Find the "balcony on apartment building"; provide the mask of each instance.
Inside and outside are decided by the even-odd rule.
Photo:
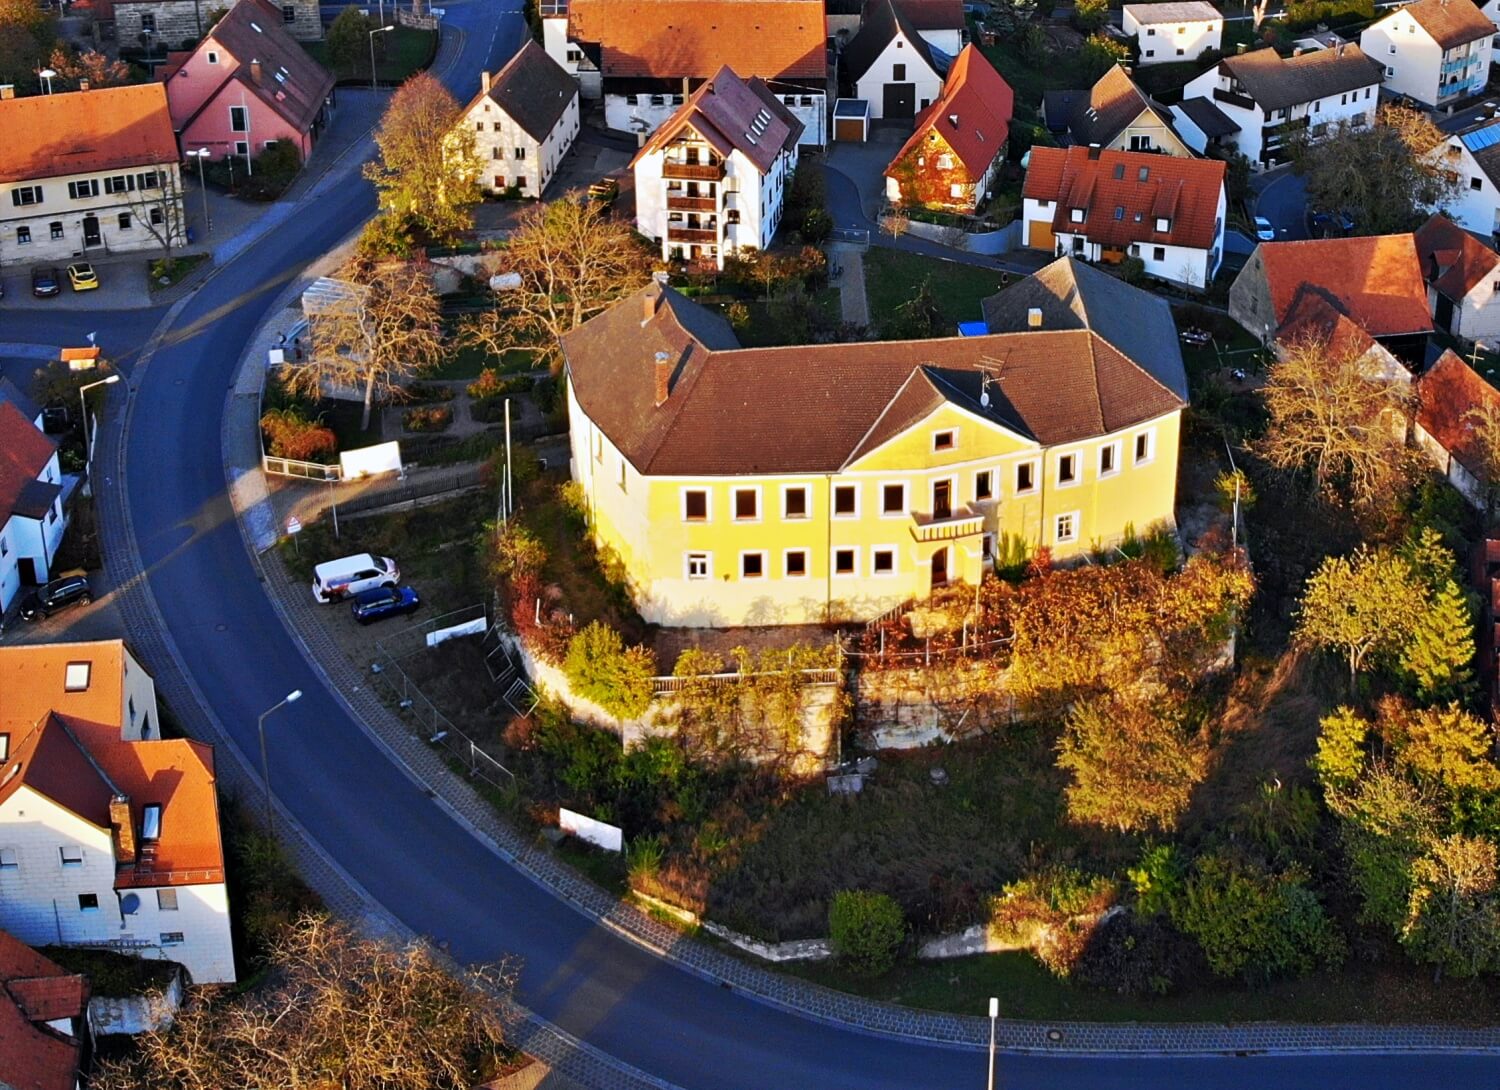
[[[982,534],[984,526],[984,514],[966,505],[958,508],[939,509],[931,513],[915,512],[911,514],[910,530],[914,540],[920,543],[947,541]]]
[[[1215,87],[1212,92],[1212,96],[1216,101],[1235,106],[1243,109],[1252,110],[1258,109],[1256,103],[1249,97],[1234,90]]]
[[[674,242],[705,244],[714,244],[718,242],[718,234],[716,228],[691,227],[679,224],[669,223],[667,229],[667,237],[669,241]]]
[[[684,162],[669,158],[664,160],[662,167],[663,178],[702,181],[721,181],[725,175],[725,165],[722,160],[703,162]]]
[[[667,210],[675,211],[704,212],[712,213],[717,211],[717,199],[713,196],[691,195],[669,190],[667,194],[666,203]]]

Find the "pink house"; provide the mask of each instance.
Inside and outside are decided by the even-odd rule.
[[[269,145],[282,141],[294,143],[305,163],[332,106],[333,75],[316,63],[284,28],[281,11],[264,0],[238,0],[190,53],[173,53],[159,75],[166,87],[172,123],[184,155],[207,147],[214,157],[258,155]]]

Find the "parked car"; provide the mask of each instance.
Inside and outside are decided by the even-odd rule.
[[[355,594],[351,607],[352,615],[358,623],[364,625],[393,616],[411,613],[421,606],[419,594],[411,586],[383,586]]]
[[[48,267],[37,267],[32,270],[32,295],[42,298],[57,296],[61,292],[60,279],[57,269]]]
[[[1276,232],[1274,227],[1266,217],[1260,216],[1254,216],[1255,237],[1261,241],[1276,241]]]
[[[71,288],[75,292],[95,290],[100,286],[97,274],[89,262],[76,262],[68,265],[66,269]]]
[[[20,615],[25,621],[38,621],[72,605],[79,604],[86,605],[92,601],[92,591],[86,576],[81,573],[72,573],[51,581],[29,594],[21,606]]]
[[[314,598],[322,604],[380,587],[395,587],[400,581],[400,571],[394,559],[363,553],[326,562],[315,567],[312,591]]]

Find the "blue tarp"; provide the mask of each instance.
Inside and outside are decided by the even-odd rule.
[[[958,332],[960,336],[984,336],[989,334],[988,326],[984,320],[976,321],[962,322],[958,323]]]

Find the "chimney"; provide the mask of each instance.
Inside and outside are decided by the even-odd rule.
[[[15,98],[14,86],[11,84],[0,84],[0,100],[8,100]]]
[[[81,92],[86,91],[90,89],[90,82],[86,79],[80,79],[78,85],[78,90]]]
[[[1303,47],[1298,46],[1293,48],[1292,55],[1294,57],[1298,57],[1302,55],[1304,51]]]
[[[1101,145],[1097,143],[1092,143],[1088,145],[1088,158],[1091,160],[1099,160],[1101,153]]]
[[[260,82],[262,74],[261,64],[258,59],[252,59],[250,65],[251,77],[256,83]]]
[[[115,834],[116,862],[135,863],[137,856],[137,846],[136,835],[130,811],[128,796],[116,794],[111,797],[109,805],[109,818]]]
[[[668,353],[659,350],[655,353],[654,362],[655,406],[659,407],[667,400],[670,392],[670,383],[673,367]]]
[[[481,93],[487,94],[490,90],[491,86],[491,75],[486,71],[481,71],[480,75]]]
[[[1236,46],[1236,54],[1243,54],[1247,52],[1247,43],[1239,42]]]
[[[1043,326],[1043,311],[1039,308],[1029,308],[1027,312],[1027,325],[1029,329],[1041,329]]]

